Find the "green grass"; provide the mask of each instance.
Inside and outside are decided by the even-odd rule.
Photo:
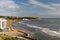
[[[0,36],[0,40],[14,40],[14,38],[9,36]]]

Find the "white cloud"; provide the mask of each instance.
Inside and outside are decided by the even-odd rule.
[[[12,0],[0,0],[0,15],[7,15],[14,16],[18,16],[22,11],[23,10],[19,7],[21,6],[19,6]]]
[[[0,1],[0,6],[4,8],[8,8],[13,9],[19,8],[19,6],[15,3],[13,2],[15,1]]]
[[[50,5],[45,4],[41,2],[39,2],[36,0],[29,0],[29,3],[40,6],[41,7],[51,9],[55,9],[55,8],[50,6]]]
[[[38,12],[38,15],[45,18],[60,18],[60,9],[55,9],[57,10],[49,10],[41,12]]]
[[[57,10],[59,10],[60,8],[60,3],[51,3],[49,4]]]
[[[41,2],[39,2],[36,0],[29,0],[29,3],[42,7],[48,9],[52,9],[50,10],[45,10],[44,12],[42,11],[43,12],[38,12],[38,15],[44,17],[52,17],[50,18],[54,17],[52,18],[57,17],[57,18],[60,17],[60,3],[49,3],[45,4]]]
[[[49,3],[45,4],[41,2],[39,2],[36,0],[29,0],[29,3],[42,7],[48,9],[55,9],[53,10],[59,9],[60,5],[60,3]]]
[[[58,10],[49,11],[46,13],[49,13],[51,15],[60,16],[60,9]]]

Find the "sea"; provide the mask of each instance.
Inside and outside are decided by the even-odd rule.
[[[34,38],[38,40],[60,40],[60,18],[42,18],[39,20],[25,20],[17,21],[19,22],[15,23],[15,26],[21,29],[24,29],[29,31],[32,39],[33,38]]]

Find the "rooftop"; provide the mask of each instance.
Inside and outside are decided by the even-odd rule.
[[[8,21],[6,19],[2,18],[0,18],[0,21]]]

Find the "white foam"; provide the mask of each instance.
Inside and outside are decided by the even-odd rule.
[[[29,26],[28,27],[39,29],[41,29],[41,31],[49,35],[53,36],[60,37],[60,32],[55,31],[48,29],[50,28],[45,28],[32,25],[20,22],[19,23]]]
[[[60,33],[56,31],[49,30],[45,29],[47,30],[44,29],[41,31],[49,35],[53,36],[60,37]]]

